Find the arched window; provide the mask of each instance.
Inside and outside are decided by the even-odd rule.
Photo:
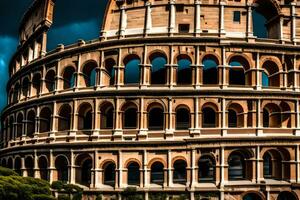
[[[27,157],[25,160],[25,167],[27,171],[27,176],[32,177],[34,177],[34,165],[33,158],[31,157]]]
[[[32,109],[27,115],[27,119],[26,124],[27,122],[27,131],[26,129],[27,136],[32,137],[33,137],[33,135],[35,131],[35,118],[36,116],[34,111]]]
[[[231,61],[229,65],[230,65],[229,74],[229,84],[232,85],[245,85],[246,81],[245,74],[245,70],[243,64],[240,64],[242,63],[233,59],[233,61]]]
[[[271,1],[257,0],[253,5],[252,17],[253,25],[253,35],[259,38],[264,38],[279,39],[280,37],[280,31],[276,31],[274,30],[279,30],[280,26],[280,19],[277,17],[279,14],[275,5]]]
[[[87,87],[96,86],[97,78],[97,73],[96,71],[97,67],[97,63],[93,61],[91,61],[87,63],[84,66],[82,72],[83,70],[83,75],[86,88]]]
[[[165,65],[167,64],[167,60],[165,56],[163,54],[159,53],[156,53],[150,56],[151,66],[151,84],[166,84],[167,82],[167,76],[166,72],[167,72]]]
[[[53,92],[55,89],[55,75],[56,77],[54,70],[49,70],[51,71],[48,71],[45,77],[45,80],[46,88],[48,91],[49,92]]]
[[[184,108],[178,108],[176,111],[176,129],[179,130],[188,130],[190,127],[190,113],[188,109]]]
[[[23,97],[27,98],[28,97],[29,89],[30,85],[29,80],[28,78],[25,78],[22,83],[22,93]]]
[[[281,122],[281,111],[279,106],[275,104],[271,103],[270,103],[266,105],[263,110],[264,114],[263,119],[264,127],[278,128],[281,127],[282,123]]]
[[[40,94],[41,86],[40,81],[41,83],[41,75],[39,74],[35,74],[32,80],[32,95],[35,96]]]
[[[269,87],[270,86],[268,74],[264,71],[262,73],[262,86],[265,87]]]
[[[92,129],[93,121],[92,106],[90,104],[84,103],[86,104],[81,105],[78,112],[78,130],[90,130]]]
[[[173,176],[173,183],[186,184],[187,178],[187,170],[186,172],[187,165],[185,161],[183,160],[177,160],[174,162],[173,169],[174,167]]]
[[[299,199],[295,196],[296,195],[291,192],[285,191],[284,191],[282,192],[278,195],[277,200],[297,200]]]
[[[272,177],[273,166],[272,163],[272,156],[268,153],[266,153],[263,157],[263,170],[264,178],[268,178]]]
[[[115,186],[116,169],[116,165],[114,163],[110,162],[106,164],[105,163],[103,170],[104,168],[104,181],[103,181],[105,185]]]
[[[215,127],[217,126],[216,119],[216,113],[214,109],[209,107],[206,107],[202,109],[202,127],[206,128],[210,128]]]
[[[52,114],[51,110],[47,107],[43,108],[40,112],[39,121],[40,121],[39,125],[40,123],[39,132],[41,133],[48,132],[50,131],[51,123],[51,118]]]
[[[68,170],[68,161],[64,156],[60,156],[56,158],[55,163],[55,168],[57,172],[57,180],[65,182],[68,182],[69,173]]]
[[[264,70],[265,74],[263,73],[263,79],[265,75],[266,74],[268,77],[268,86],[273,87],[280,87],[280,78],[279,69],[276,63],[272,62],[274,61],[269,61],[264,62],[262,66],[263,71]],[[263,86],[264,86],[265,82],[267,81],[263,80]]]
[[[243,200],[262,200],[262,199],[258,194],[254,193],[250,193],[246,194],[243,198]]]
[[[263,111],[263,127],[267,128],[268,126],[269,128],[269,111],[268,110],[264,108]]]
[[[15,103],[19,101],[19,96],[20,88],[20,84],[18,83],[16,84],[15,84],[13,92],[13,102]]]
[[[228,112],[228,127],[237,127],[237,114],[235,110],[229,109]]]
[[[198,176],[199,182],[214,182],[215,180],[215,169],[216,165],[214,159],[213,159],[209,156],[203,156],[199,159],[198,166],[199,167]]]
[[[21,137],[23,134],[23,114],[21,113],[19,113],[17,117],[17,137]]]
[[[21,163],[21,158],[19,157],[18,156],[15,160],[15,172],[19,174],[21,176],[22,176]]]
[[[139,167],[140,168],[139,164],[135,162],[131,162],[128,166],[127,169],[128,167],[128,180],[127,178],[128,185],[135,185],[139,186],[140,184],[140,171]]]
[[[217,59],[214,58],[210,56],[206,56],[203,60],[203,84],[218,84],[218,64]]]
[[[124,84],[136,84],[140,83],[140,60],[138,56],[136,55],[128,55],[124,60],[125,67]]]
[[[162,163],[157,161],[155,162],[151,165],[151,183],[162,185],[163,185],[164,181],[164,167]]]
[[[38,162],[38,166],[40,170],[39,169],[40,173],[40,178],[44,180],[48,180],[48,162],[46,158],[46,157],[43,156],[39,158]]]
[[[229,176],[229,180],[239,180],[244,179],[246,178],[245,174],[245,160],[244,156],[239,153],[235,152],[229,156],[228,161],[229,169],[228,167],[229,173],[228,171]]]
[[[92,160],[93,159],[89,158],[85,160],[84,160],[81,165],[81,184],[85,185],[89,187],[91,183],[91,176],[92,164]]]
[[[70,105],[66,104],[62,106],[59,112],[58,125],[58,131],[63,131],[70,130],[71,122],[72,115],[71,114],[71,110],[72,110]]]
[[[190,58],[186,55],[180,55],[179,57],[178,55],[177,62],[178,66],[177,73],[177,84],[180,85],[187,85],[192,83],[192,76],[191,63],[192,65]]]
[[[123,119],[123,128],[126,129],[136,129],[137,127],[137,111],[136,107],[131,107],[127,108],[124,112]]]
[[[148,126],[149,130],[163,130],[164,128],[164,112],[162,108],[158,107],[153,107],[155,108],[150,108],[148,118]]]
[[[13,140],[14,134],[14,118],[12,115],[9,119],[9,137],[8,135],[9,140]]]
[[[75,71],[74,67],[69,66],[65,68],[63,74],[63,89],[67,89],[72,88],[75,86]]]
[[[101,112],[101,129],[111,129],[113,128],[114,120],[114,109],[112,105],[108,103],[103,105],[102,106],[100,110]]]
[[[116,66],[116,63],[114,59],[110,58],[108,59],[106,59],[105,62],[105,69],[107,80],[106,84],[109,85],[114,85],[115,79],[115,71],[114,67]]]

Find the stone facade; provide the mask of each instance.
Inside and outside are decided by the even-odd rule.
[[[8,105],[2,113],[1,164],[15,170],[24,176],[32,176],[52,181],[61,180],[82,185],[89,194],[101,191],[106,199],[116,195],[128,187],[136,187],[146,199],[151,199],[151,195],[158,192],[168,193],[171,200],[184,193],[188,199],[269,200],[299,199],[300,195],[300,92],[300,60],[299,45],[300,33],[299,2],[293,1],[259,0],[230,0],[226,1],[212,0],[114,0],[108,1],[100,38],[87,42],[80,40],[75,44],[68,46],[59,45],[54,51],[46,52],[47,31],[51,26],[56,4],[51,0],[36,0],[25,15],[20,28],[20,45],[10,64],[10,79],[7,87]],[[255,24],[251,13],[255,11],[261,13],[267,20],[267,38],[260,38],[254,35]]]

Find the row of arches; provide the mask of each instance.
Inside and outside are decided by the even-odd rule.
[[[121,123],[121,129],[138,129],[140,126],[139,122],[140,114],[139,108],[136,103],[129,101],[122,106],[120,110],[116,111],[114,104],[108,101],[101,104],[96,114],[92,105],[86,102],[79,105],[75,111],[70,104],[62,104],[54,118],[53,109],[46,106],[41,108],[38,113],[33,109],[28,110],[25,115],[23,112],[16,113],[16,117],[8,117],[4,122],[4,131],[10,139],[26,135],[33,138],[34,133],[47,133],[54,129],[58,131],[66,131],[75,129],[81,131],[91,131],[96,128],[94,120],[98,112],[99,116],[100,129],[113,129],[117,127],[116,116]],[[285,102],[279,104],[273,103],[268,103],[263,107],[262,116],[262,123],[263,127],[268,128],[293,127],[292,119],[293,114],[291,110],[290,105]],[[147,126],[148,130],[153,131],[163,130],[167,128],[168,112],[163,104],[156,102],[152,102],[148,107],[146,111]],[[226,108],[227,127],[232,128],[243,128],[249,125],[247,121],[252,120],[252,116],[248,114],[244,107],[237,103],[232,103]],[[220,127],[220,112],[218,106],[212,103],[206,103],[201,107],[202,128],[216,128]],[[194,114],[187,105],[181,104],[176,107],[174,115],[175,117],[175,130],[189,130],[192,126]],[[53,119],[57,125],[53,126]],[[74,115],[76,119],[75,122]]]
[[[285,180],[289,181],[290,177],[290,167],[288,163],[290,160],[289,154],[283,149],[270,149],[263,154],[263,165],[262,169],[264,179]],[[252,163],[251,159],[252,155],[246,150],[234,150],[228,157],[227,163],[228,167],[228,181],[245,180],[252,180]],[[198,181],[200,183],[215,183],[218,165],[215,156],[210,154],[204,154],[199,159],[196,166]],[[88,154],[79,154],[75,160],[75,182],[83,185],[90,186],[92,178],[92,171],[94,170],[93,157]],[[163,186],[166,182],[168,168],[165,162],[159,159],[153,159],[148,163],[149,178],[150,184],[155,184]],[[99,177],[102,177],[101,183],[105,185],[115,187],[117,183],[117,178],[119,171],[116,163],[112,160],[106,160],[100,166],[102,175]],[[185,159],[180,157],[172,162],[172,182],[175,184],[181,184],[186,185],[188,180],[188,164]],[[140,186],[141,182],[141,174],[143,170],[143,167],[139,161],[134,159],[131,159],[124,165],[127,179],[126,181],[127,185],[133,185]],[[55,176],[57,180],[66,181],[66,182],[70,181],[70,161],[65,155],[58,155],[55,159]],[[50,165],[47,156],[39,156],[37,162],[39,171],[39,175],[41,179],[49,180],[49,167]],[[14,163],[11,157],[7,160],[3,159],[1,163],[3,166],[11,168],[20,174],[22,173],[22,162],[20,157],[15,157]],[[27,176],[35,177],[34,158],[28,155],[24,160],[25,169],[23,173]]]
[[[43,77],[41,73],[34,73],[31,78],[25,75],[21,82],[15,83],[9,93],[9,102],[18,102],[18,100],[32,96],[36,96],[42,93],[54,92],[56,90],[67,90],[76,87],[94,87],[101,84],[107,86],[119,85],[119,79],[124,79],[120,81],[125,84],[142,84],[144,81],[140,79],[150,76],[147,84],[154,85],[162,85],[169,84],[174,78],[169,71],[176,67],[175,85],[190,85],[195,84],[195,73],[198,73],[191,55],[185,54],[179,54],[175,60],[175,65],[169,65],[168,57],[164,52],[158,51],[154,51],[149,57],[149,64],[145,65],[141,64],[141,58],[136,54],[131,54],[125,57],[123,61],[124,68],[119,68],[117,62],[114,57],[109,57],[103,61],[103,66],[99,67],[97,62],[93,60],[87,61],[78,73],[76,66],[70,65],[63,68],[58,75],[54,69],[49,69]],[[229,58],[228,63],[230,68],[225,68],[228,72],[228,85],[242,85],[255,86],[254,80],[256,75],[253,70],[251,62],[245,55],[236,55]],[[220,75],[224,72],[218,71],[222,68],[220,58],[213,54],[208,54],[202,57],[202,63],[200,66],[202,85],[218,85],[220,82]],[[267,87],[280,87],[283,83],[283,69],[278,60],[274,59],[266,60],[261,65],[262,70],[260,76],[262,86]],[[293,85],[294,80],[294,76],[291,72],[293,71],[293,62],[288,58],[285,65],[288,74],[287,79],[288,85]],[[150,66],[149,75],[143,76],[141,70],[141,66]],[[115,77],[119,73],[119,78]]]

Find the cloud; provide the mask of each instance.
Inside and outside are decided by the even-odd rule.
[[[6,88],[6,84],[8,80],[8,66],[11,58],[13,54],[16,50],[16,47],[18,43],[18,41],[16,38],[9,36],[0,36],[0,42],[1,46],[0,51],[0,71],[1,83],[3,84],[0,84],[0,110],[2,110],[6,104],[7,102]]]

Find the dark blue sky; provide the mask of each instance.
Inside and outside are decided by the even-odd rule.
[[[67,45],[75,42],[79,39],[91,40],[98,37],[100,32],[101,24],[107,0],[56,0],[54,23],[51,28],[48,34],[48,50],[55,48],[60,43]],[[1,111],[6,104],[6,85],[8,78],[8,64],[18,44],[18,29],[20,21],[24,13],[31,4],[33,0],[0,0],[0,75],[1,79],[0,90],[0,109]]]

